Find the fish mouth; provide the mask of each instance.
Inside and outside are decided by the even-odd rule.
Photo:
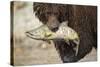
[[[39,38],[38,36],[40,35],[36,35],[29,32],[26,32],[26,36],[33,39],[40,40],[44,38]]]

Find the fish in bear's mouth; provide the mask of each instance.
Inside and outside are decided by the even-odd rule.
[[[78,49],[80,41],[79,37],[76,31],[75,31],[71,28],[67,26],[66,22],[64,22],[60,25],[59,29],[55,32],[53,32],[50,30],[49,29],[46,25],[41,25],[41,26],[37,28],[26,32],[26,35],[31,38],[33,39],[40,40],[53,40],[58,39],[59,40],[64,39],[66,42],[67,43],[69,44],[70,41],[73,41],[76,45],[74,48],[74,49],[76,52],[75,56],[76,54],[77,56],[78,50]]]

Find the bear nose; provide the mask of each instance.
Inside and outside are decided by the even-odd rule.
[[[58,29],[58,27],[54,27],[56,28],[52,28],[51,31],[56,32]]]

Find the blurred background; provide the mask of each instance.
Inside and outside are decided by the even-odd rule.
[[[13,25],[13,32],[14,38],[13,36],[14,40],[13,39],[14,43],[10,45],[15,45],[11,48],[13,48],[13,54],[12,58],[14,59],[14,65],[18,65],[16,66],[23,65],[30,65],[39,64],[37,65],[42,64],[51,64],[62,63],[61,58],[60,60],[59,54],[58,54],[56,49],[55,48],[53,43],[51,44],[49,44],[43,41],[37,40],[32,39],[26,36],[25,32],[31,30],[40,26],[41,25],[43,24],[35,17],[35,13],[33,11],[33,2],[26,2],[18,1],[14,1],[12,7],[15,8],[11,11],[13,11],[13,20],[12,18],[13,22],[12,21]],[[89,61],[96,61],[97,59],[97,54],[95,49],[93,47],[93,50],[85,57],[78,62]]]

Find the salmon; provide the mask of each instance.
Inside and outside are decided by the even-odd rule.
[[[42,25],[39,27],[35,29],[31,30],[27,32],[26,33],[27,36],[33,39],[40,40],[47,40],[60,39],[64,39],[68,44],[69,40],[71,40],[76,44],[78,45],[73,49],[76,51],[76,56],[78,52],[79,43],[79,39],[80,40],[78,35],[76,31],[75,31],[70,27],[65,24],[67,23],[62,23],[59,28],[58,30],[59,31],[53,32],[50,30],[49,29],[46,25]]]

